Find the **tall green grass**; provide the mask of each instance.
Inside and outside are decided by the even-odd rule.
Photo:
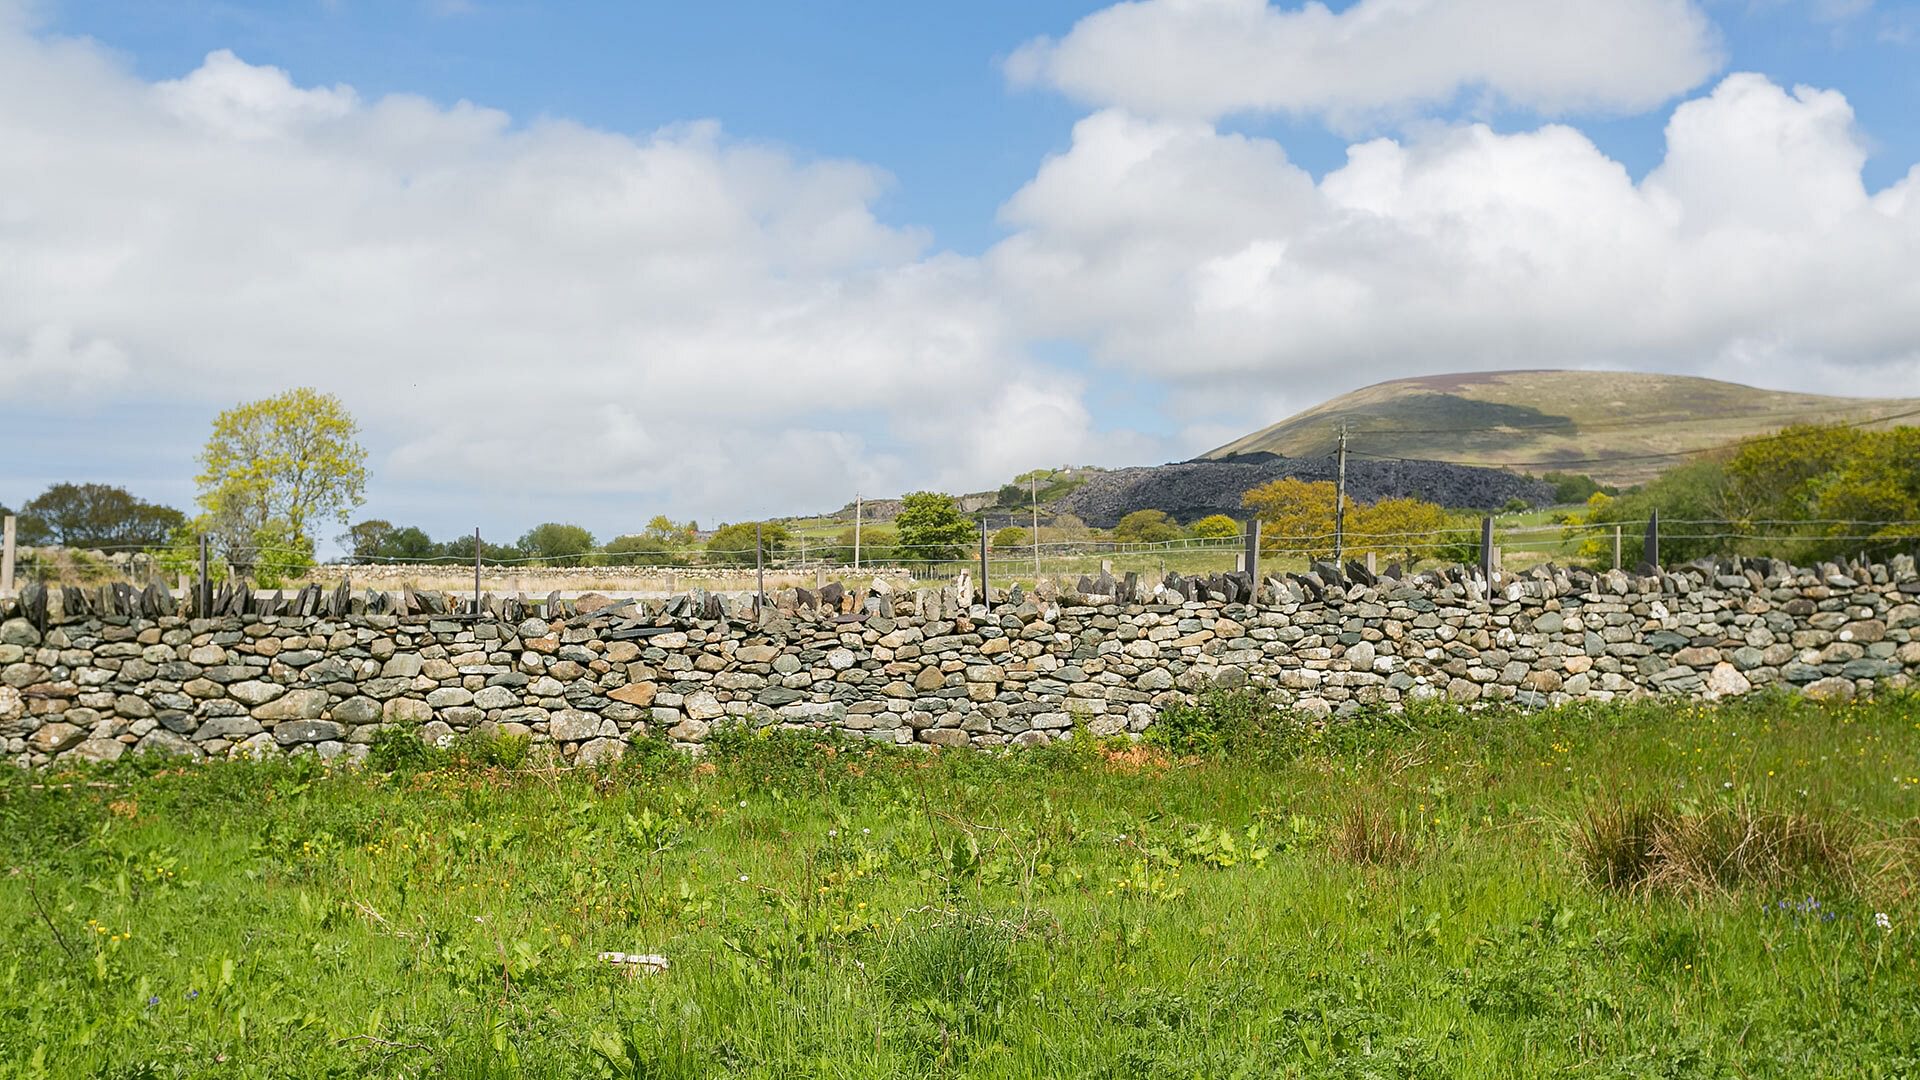
[[[308,761],[187,766],[142,760],[96,771],[0,777],[0,1076],[1119,1077],[1899,1077],[1919,1074],[1920,711],[1909,698],[1835,709],[1771,699],[1715,708],[1660,701],[1539,713],[1432,710],[1323,725],[1297,723],[1251,699],[1219,698],[1175,716],[1153,742],[935,756],[775,732],[725,731],[699,762],[647,742],[607,771],[541,769],[524,745],[464,743],[446,752],[383,744],[376,769],[330,771]],[[599,960],[602,951],[664,953],[672,966],[656,976]]]

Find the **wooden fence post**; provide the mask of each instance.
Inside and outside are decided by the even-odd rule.
[[[1246,525],[1245,571],[1251,576],[1256,597],[1260,586],[1259,569],[1259,550],[1261,538],[1261,519],[1256,516],[1249,518]]]
[[[980,579],[983,601],[983,605],[990,614],[991,611],[991,600],[988,569],[988,541],[986,525],[983,517],[980,532]]]
[[[17,518],[13,515],[8,515],[0,525],[0,595],[11,595],[14,590]]]

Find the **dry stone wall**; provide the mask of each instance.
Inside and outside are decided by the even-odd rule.
[[[1149,589],[1108,578],[997,599],[991,611],[963,586],[899,593],[883,582],[857,592],[785,593],[763,614],[713,595],[662,602],[493,602],[462,612],[445,596],[350,599],[344,585],[331,602],[223,597],[218,618],[168,614],[165,597],[127,593],[0,600],[0,744],[23,767],[152,751],[195,757],[292,753],[361,757],[384,725],[399,725],[437,742],[468,732],[523,735],[577,763],[618,757],[634,737],[656,733],[695,749],[723,722],[815,728],[903,744],[992,747],[1146,731],[1163,707],[1212,687],[1249,687],[1321,718],[1424,699],[1542,706],[1658,694],[1710,699],[1775,688],[1830,699],[1908,689],[1920,673],[1920,574],[1904,555],[1886,564],[1795,568],[1767,561],[1726,561],[1644,576],[1545,569],[1488,583],[1466,571],[1372,579],[1357,567],[1266,580],[1256,595],[1250,578],[1173,579]]]

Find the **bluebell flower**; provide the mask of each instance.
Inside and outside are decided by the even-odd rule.
[[[158,1005],[161,999],[156,995],[153,996],[150,996],[147,1002],[148,1007],[153,1007]]]

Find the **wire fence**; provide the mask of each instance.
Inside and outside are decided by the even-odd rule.
[[[1672,564],[1709,554],[1769,555],[1794,561],[1911,552],[1920,546],[1920,519],[1741,520],[1694,518],[1530,524],[1488,517],[1478,524],[1398,531],[1326,530],[1292,532],[1261,530],[1255,561],[1264,574],[1305,571],[1316,562],[1344,559],[1378,569],[1396,563],[1403,572],[1456,563],[1517,569],[1548,562],[1599,569],[1636,567],[1646,560]],[[685,550],[650,554],[646,563],[600,549],[479,559],[478,574],[489,581],[557,578],[562,587],[620,588],[622,583],[703,574],[702,581],[731,576],[740,588],[757,575],[811,575],[817,579],[894,574],[920,581],[947,581],[963,573],[1000,585],[1112,573],[1159,581],[1167,575],[1202,576],[1249,569],[1250,534],[1245,531],[1229,536],[1134,542],[1092,538],[1008,544],[891,545],[864,550],[857,566],[831,547],[804,550],[797,545]],[[112,545],[80,552],[24,549],[17,554],[16,582],[97,584],[111,580],[176,588],[183,576],[198,576],[150,546]],[[472,581],[476,563],[434,556],[377,558],[307,569],[287,583],[354,576],[390,581]],[[268,547],[250,553],[257,559],[306,555],[301,549]]]

